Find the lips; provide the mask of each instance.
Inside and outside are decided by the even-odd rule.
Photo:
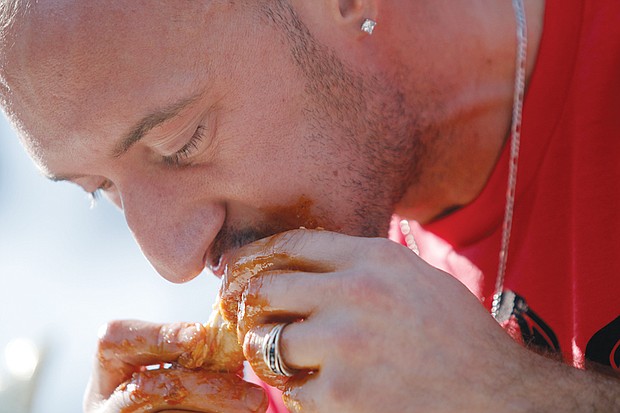
[[[213,261],[209,261],[207,265],[210,270],[211,270],[213,274],[220,278],[223,276],[226,266],[226,263],[223,255],[219,255],[218,257],[215,257]]]
[[[225,266],[222,258],[224,254],[224,250],[222,240],[222,231],[220,231],[212,242],[205,254],[204,259],[204,266],[207,268],[215,275],[220,279],[223,274]]]
[[[225,225],[216,236],[205,255],[204,260],[205,267],[209,268],[215,275],[221,278],[224,273],[229,260],[233,253],[240,248],[257,240],[274,234],[282,231],[278,228],[247,227],[241,229],[230,227]]]
[[[222,276],[225,268],[225,264],[223,258],[223,254],[216,250],[215,248],[211,247],[205,255],[204,260],[204,266],[207,268],[215,275],[219,278]]]

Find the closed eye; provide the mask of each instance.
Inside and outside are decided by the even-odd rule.
[[[164,156],[163,159],[166,164],[173,166],[182,166],[193,155],[195,151],[199,149],[200,144],[204,139],[205,127],[201,125],[196,130],[193,135],[187,143],[180,149],[172,155]]]

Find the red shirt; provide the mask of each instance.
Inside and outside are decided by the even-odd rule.
[[[581,368],[586,358],[616,368],[620,363],[620,0],[547,0],[543,36],[538,58],[525,100],[515,207],[504,288],[508,299],[502,307],[502,321],[516,339],[561,353],[567,362]],[[411,223],[422,258],[458,277],[490,309],[496,279],[507,184],[509,144],[504,152],[485,188],[474,202],[450,216],[421,228]]]
[[[620,190],[620,0],[547,0],[544,31],[535,70],[525,100],[515,209],[504,289],[509,300],[502,307],[502,313],[509,315],[503,322],[515,338],[561,353],[567,362],[583,368],[585,358],[617,368],[620,364]],[[410,222],[422,258],[456,276],[490,309],[497,271],[508,170],[508,146],[483,191],[474,202],[450,216],[422,228]],[[272,393],[271,412],[286,412],[278,400],[278,393]],[[390,238],[404,242],[404,236],[393,230]]]

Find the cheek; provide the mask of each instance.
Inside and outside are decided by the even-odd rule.
[[[227,192],[236,191],[238,196],[245,197],[251,194],[258,199],[281,191],[288,192],[298,191],[315,171],[310,172],[314,167],[312,157],[308,157],[304,142],[306,138],[299,123],[292,125],[289,118],[282,119],[271,117],[268,113],[262,114],[254,112],[249,114],[240,111],[235,113],[230,113],[227,119],[222,122],[224,126],[218,128],[218,134],[213,145],[213,157],[210,165],[211,185],[219,186],[222,182],[228,185]],[[245,121],[235,121],[241,118]],[[250,121],[250,117],[256,117]]]
[[[234,148],[239,156],[249,160],[255,159],[265,163],[284,157],[290,158],[293,154],[291,149],[300,144],[300,137],[308,135],[305,116],[305,109],[308,105],[303,76],[292,61],[289,49],[278,41],[279,35],[271,32],[265,33],[261,32],[252,34],[259,37],[250,42],[241,42],[242,46],[235,47],[227,59],[233,59],[239,63],[221,68],[217,74],[220,97],[218,104],[221,114],[218,128],[222,133],[223,138],[238,141]],[[212,60],[217,61],[221,56],[214,56]]]

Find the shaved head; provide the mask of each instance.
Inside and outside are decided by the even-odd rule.
[[[92,102],[94,112],[102,112],[113,106],[121,104],[120,100],[133,98],[146,99],[146,96],[137,96],[145,85],[181,82],[186,87],[192,87],[201,73],[190,67],[179,68],[178,47],[191,49],[192,44],[180,45],[176,33],[181,32],[190,39],[200,36],[201,25],[208,24],[210,2],[182,2],[184,7],[178,7],[177,1],[161,1],[155,8],[152,1],[138,0],[130,2],[120,1],[89,2],[68,0],[38,1],[34,6],[22,1],[11,2],[11,28],[5,32],[7,36],[3,49],[5,65],[0,76],[6,86],[3,95],[12,97],[7,113],[18,128],[29,149],[61,145],[66,149],[71,149],[90,136],[95,128],[110,129],[112,125],[96,125],[91,117],[85,117],[82,110],[85,102]],[[159,71],[151,73],[135,69],[152,65],[155,55]],[[70,129],[73,136],[54,136],[56,129],[65,133]],[[60,138],[71,138],[74,143],[69,145]],[[165,87],[160,87],[161,95],[169,93]],[[40,161],[38,154],[31,150],[31,154]],[[42,110],[53,106],[54,112]],[[36,137],[49,136],[44,141]]]
[[[170,280],[187,280],[202,270],[206,262],[217,263],[227,252],[255,239],[292,228],[317,226],[354,235],[386,236],[392,214],[406,198],[406,211],[425,221],[477,194],[497,156],[503,137],[492,145],[481,146],[482,137],[472,128],[460,128],[471,134],[467,140],[455,135],[455,123],[466,119],[460,105],[472,101],[469,93],[480,94],[477,81],[457,82],[479,76],[475,68],[443,64],[448,52],[473,55],[463,43],[441,43],[441,47],[428,49],[428,39],[443,39],[429,27],[429,15],[463,19],[451,0],[412,2],[385,0],[381,12],[387,23],[371,37],[360,31],[361,9],[341,3],[303,1],[155,0],[42,0],[1,2],[0,73],[2,105],[35,162],[50,179],[72,181],[88,192],[104,191],[124,212],[128,223],[149,260]],[[404,16],[416,16],[415,37],[404,24]],[[482,101],[479,111],[465,112],[486,117],[487,101]],[[462,153],[478,146],[484,148],[465,158]],[[485,168],[472,179],[472,169]],[[514,69],[511,60],[506,73]]]

